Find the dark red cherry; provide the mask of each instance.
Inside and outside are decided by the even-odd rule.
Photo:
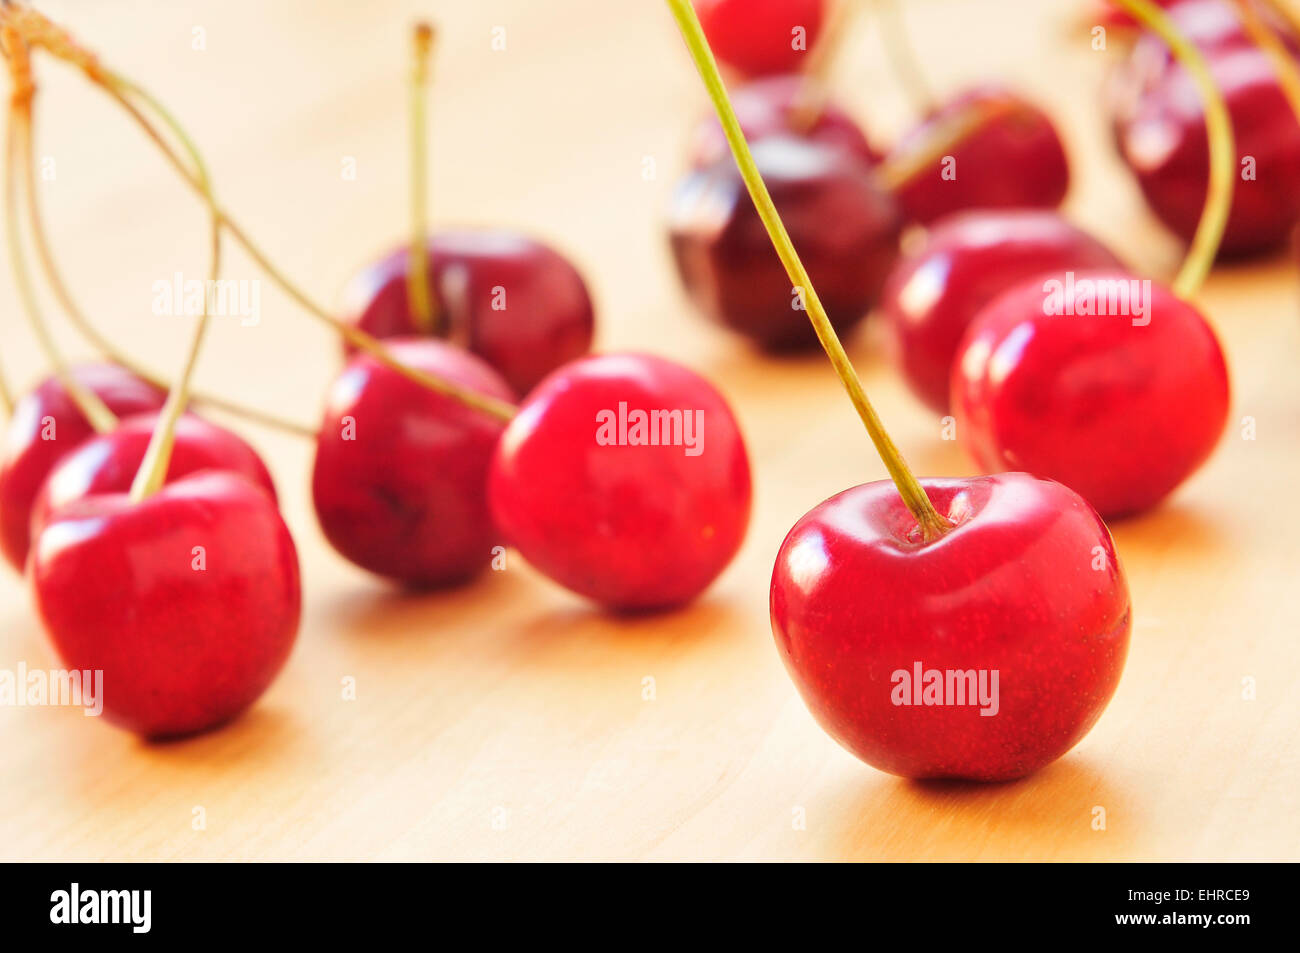
[[[719,61],[746,75],[796,72],[806,64],[805,56],[819,37],[826,15],[826,0],[694,0],[694,5],[710,45]]]
[[[432,587],[464,582],[487,567],[500,540],[491,520],[485,495],[488,464],[505,423],[414,383],[365,354],[354,358],[332,385],[318,439],[312,486],[315,509],[326,538],[342,556],[370,572],[411,586]],[[444,342],[425,338],[392,340],[387,344],[394,357],[410,366],[505,402],[515,397],[501,376],[479,358]]]
[[[1032,276],[1071,269],[1123,268],[1122,263],[1099,241],[1073,225],[1055,211],[1024,209],[1019,210],[962,212],[939,221],[929,230],[922,245],[899,262],[886,283],[880,304],[891,325],[899,363],[914,392],[934,410],[947,414],[952,363],[965,330],[976,314],[998,294]]]
[[[619,354],[584,358],[552,374],[529,396],[501,439],[491,469],[489,497],[497,524],[527,561],[561,585],[606,607],[621,610],[659,609],[684,604],[702,592],[730,562],[743,540],[750,515],[751,479],[748,455],[736,421],[724,398],[704,379],[682,366],[649,355]]]
[[[1231,211],[1220,249],[1221,256],[1242,256],[1271,250],[1284,244],[1300,217],[1300,127],[1278,82],[1272,62],[1264,52],[1254,48],[1238,48],[1209,56],[1209,64],[1232,120],[1240,166],[1234,188]],[[1208,185],[1209,157],[1204,115],[1197,89],[1185,70],[1173,65],[1140,96],[1130,115],[1120,120],[1118,130],[1122,155],[1133,171],[1152,210],[1171,231],[1189,242],[1198,227]]]
[[[159,418],[155,412],[122,419],[116,430],[88,439],[55,465],[32,506],[32,536],[38,535],[50,513],[88,496],[129,492],[148,447]],[[202,470],[221,470],[239,475],[265,490],[274,502],[276,494],[271,475],[256,451],[239,436],[196,415],[187,413],[178,418],[166,479],[169,483]]]
[[[518,394],[526,393],[549,371],[589,351],[594,333],[594,309],[582,276],[562,254],[533,239],[505,230],[449,230],[433,234],[429,240],[431,293],[439,305],[447,339],[462,345],[494,367]],[[419,335],[407,301],[408,252],[404,246],[362,271],[346,286],[344,307],[354,324],[378,338]]]
[[[1064,486],[1019,472],[970,479],[922,481],[933,504],[957,526],[935,541],[921,542],[918,526],[890,481],[871,483],[845,491],[813,509],[790,531],[778,554],[771,584],[771,622],[780,655],[810,711],[833,738],[871,766],[906,777],[1003,781],[1024,776],[1062,756],[1089,731],[1114,693],[1125,661],[1131,626],[1129,591],[1106,526],[1086,502]]]
[[[1069,163],[1057,131],[1045,112],[1013,93],[995,87],[979,87],[945,103],[895,145],[895,154],[909,152],[940,123],[951,122],[973,108],[988,109],[992,114],[946,156],[909,178],[896,193],[908,219],[925,224],[954,212],[967,209],[1028,207],[1055,208],[1063,199],[1069,187]]]
[[[1033,279],[1005,292],[974,319],[953,366],[952,397],[958,435],[986,472],[1014,467],[1060,481],[1082,495],[1106,518],[1144,511],[1168,495],[1208,458],[1225,429],[1229,402],[1229,381],[1223,353],[1212,329],[1194,307],[1155,282],[1147,284],[1121,272],[1081,273],[1061,287]]]
[[[103,672],[102,714],[115,724],[149,738],[185,735],[219,726],[247,708],[263,693],[287,660],[298,630],[301,598],[298,561],[293,541],[272,499],[264,489],[235,474],[211,471],[182,478],[136,504],[123,494],[87,497],[52,513],[32,546],[31,575],[36,604],[55,648],[67,669]]]
[[[11,565],[21,571],[27,558],[32,504],[47,476],[58,461],[96,433],[56,377],[50,377],[18,402],[7,428],[0,468],[0,546]],[[74,367],[71,373],[102,400],[116,415],[125,416],[160,409],[165,401],[164,393],[117,365],[97,364]]]
[[[823,144],[842,147],[873,165],[880,160],[881,154],[871,146],[862,130],[845,110],[833,102],[821,102],[811,125],[800,128],[800,94],[808,80],[800,75],[779,75],[750,81],[732,92],[733,106],[747,141],[752,144],[768,136],[781,135],[806,138]],[[711,114],[701,120],[695,131],[691,148],[692,167],[702,168],[723,160],[731,160],[731,152],[716,116]]]
[[[757,142],[752,150],[756,162],[836,330],[842,333],[859,323],[873,306],[896,254],[901,222],[894,199],[879,186],[870,168],[861,160],[840,148],[775,135]],[[800,294],[795,293],[731,158],[690,173],[676,188],[669,216],[670,237],[678,270],[689,294],[706,316],[772,350],[816,346]]]

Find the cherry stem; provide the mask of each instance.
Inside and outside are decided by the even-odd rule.
[[[1280,85],[1296,118],[1300,122],[1300,70],[1290,52],[1280,38],[1264,21],[1249,0],[1237,0],[1238,11],[1247,33],[1259,48],[1270,58]],[[1294,31],[1299,26],[1290,9],[1274,0],[1267,0],[1266,5]]]
[[[810,62],[797,92],[795,101],[790,112],[790,127],[798,132],[807,132],[815,125],[826,109],[830,94],[829,76],[841,54],[845,40],[861,10],[863,0],[838,0],[833,5],[830,20],[821,38],[809,56]]]
[[[1229,217],[1235,182],[1236,148],[1230,116],[1207,62],[1202,54],[1163,10],[1150,0],[1113,0],[1145,27],[1160,36],[1179,63],[1193,79],[1201,95],[1206,119],[1210,168],[1207,194],[1201,218],[1183,263],[1172,284],[1173,291],[1181,298],[1189,298],[1198,291],[1213,266]]]
[[[21,300],[39,344],[60,383],[97,434],[108,432],[117,425],[117,417],[98,395],[72,374],[50,332],[39,307],[22,248],[22,235],[19,221],[18,180],[15,163],[19,156],[28,155],[33,147],[32,124],[32,100],[35,94],[26,45],[7,27],[4,31],[4,46],[14,84],[6,129],[5,177],[6,189],[6,227],[11,267]]]
[[[430,24],[422,22],[414,26],[412,42],[412,69],[410,81],[411,236],[407,277],[407,295],[416,328],[427,335],[437,331],[438,319],[429,286],[429,256],[427,246],[428,177],[427,172],[427,103],[431,54],[434,41],[434,30]]]
[[[893,73],[911,101],[914,109],[923,116],[932,111],[935,98],[904,22],[898,0],[877,0],[877,8],[881,25],[882,41]]]
[[[1022,108],[1012,100],[994,99],[981,99],[966,104],[950,114],[923,127],[921,133],[908,144],[898,147],[875,167],[877,178],[883,186],[891,191],[898,190],[929,169],[987,124],[999,118],[1016,113]]]
[[[834,330],[757,168],[736,116],[712,53],[690,0],[666,0],[676,20],[709,94],[751,198],[795,289],[800,291],[815,332],[845,388],[904,502],[918,522],[924,541],[936,539],[952,528],[952,523],[937,511],[884,428]]]

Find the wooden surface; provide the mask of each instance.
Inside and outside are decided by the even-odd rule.
[[[734,401],[756,468],[756,512],[744,551],[703,600],[683,612],[631,621],[601,615],[511,557],[507,568],[455,593],[406,597],[356,571],[327,548],[311,515],[307,443],[244,428],[274,468],[305,571],[305,620],[293,659],[252,712],[225,730],[185,742],[151,746],[69,709],[0,709],[0,858],[429,859],[1104,859],[1297,858],[1300,854],[1298,523],[1293,497],[1300,482],[1300,280],[1287,259],[1217,271],[1202,295],[1229,353],[1235,386],[1233,422],[1214,460],[1158,512],[1112,527],[1133,589],[1136,623],[1126,674],[1101,722],[1073,752],[1035,777],[1007,786],[908,783],[861,765],[820,731],[796,695],[771,643],[766,598],[772,559],[787,528],[825,496],[885,473],[823,358],[766,361],[692,314],[669,267],[661,215],[703,94],[662,3],[585,0],[446,2],[68,0],[39,5],[185,117],[207,153],[220,194],[291,275],[329,301],[356,266],[401,239],[405,226],[404,51],[413,14],[438,16],[442,27],[433,112],[433,210],[437,222],[499,224],[541,234],[576,258],[598,298],[601,349],[649,349],[701,369]],[[39,153],[56,161],[43,197],[62,262],[93,319],[155,367],[179,366],[190,322],[150,314],[152,282],[205,269],[202,211],[120,115],[64,68],[40,61]],[[1153,223],[1111,149],[1097,91],[1108,58],[1067,28],[1067,3],[913,0],[906,15],[940,89],[995,76],[1022,85],[1059,119],[1077,168],[1068,211],[1154,275],[1169,276],[1179,250]],[[311,422],[338,363],[336,343],[265,282],[260,326],[218,321],[200,370],[201,384]],[[969,473],[970,464],[893,374],[874,326],[850,343],[879,409],[911,463],[926,475]],[[883,65],[874,28],[861,26],[836,74],[840,93],[880,140],[908,122],[908,106]],[[0,668],[56,666],[21,582],[0,576]],[[0,295],[4,364],[23,390],[44,373],[6,276]],[[231,247],[227,277],[256,277],[248,259]],[[356,679],[357,700],[342,700],[343,679]],[[505,52],[490,47],[496,26],[506,28]],[[1254,418],[1257,439],[1242,439],[1242,418]],[[1257,699],[1243,700],[1243,678],[1256,679]],[[1092,829],[1096,806],[1106,809],[1106,831]]]

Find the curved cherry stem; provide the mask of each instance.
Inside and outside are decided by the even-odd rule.
[[[990,122],[1022,110],[1022,106],[1012,100],[994,99],[982,99],[970,102],[923,128],[921,133],[910,143],[895,150],[875,167],[876,176],[885,188],[896,191],[930,168]]]
[[[1277,75],[1279,84],[1295,117],[1300,121],[1300,68],[1281,39],[1262,18],[1249,0],[1236,0],[1236,5],[1246,31],[1252,40],[1269,58]],[[1274,0],[1266,0],[1266,6],[1278,16],[1294,31],[1299,27],[1290,10]]]
[[[903,500],[919,524],[924,540],[934,540],[953,527],[951,522],[938,512],[885,430],[831,324],[757,168],[736,116],[712,53],[690,0],[666,0],[676,20],[709,94],[750,195],[794,287],[801,290],[813,328],[834,367]]]
[[[899,3],[895,0],[875,0],[881,26],[881,37],[892,71],[919,114],[926,115],[933,109],[935,98],[903,20]]]
[[[10,73],[14,85],[6,127],[5,172],[6,207],[5,216],[10,263],[21,301],[39,344],[62,386],[96,432],[103,433],[116,427],[117,417],[98,395],[72,374],[49,330],[40,309],[22,248],[23,239],[19,219],[19,185],[16,164],[32,150],[32,101],[35,93],[25,43],[10,30],[5,29],[4,46],[10,62]]]
[[[426,334],[435,333],[438,322],[435,303],[429,289],[429,257],[427,247],[427,211],[428,203],[427,108],[430,62],[434,39],[434,29],[427,23],[420,22],[414,27],[412,39],[412,68],[410,82],[410,124],[411,238],[408,252],[407,295],[416,328]]]
[[[1202,98],[1208,139],[1210,170],[1207,194],[1201,218],[1182,266],[1172,284],[1172,289],[1180,298],[1189,298],[1197,292],[1212,268],[1225,230],[1231,207],[1236,175],[1236,148],[1230,115],[1205,57],[1163,10],[1150,0],[1113,0],[1164,41],[1176,59],[1192,78]]]
[[[845,41],[862,9],[863,0],[837,0],[832,7],[831,17],[820,40],[809,56],[810,62],[798,89],[790,116],[790,125],[795,131],[806,132],[814,126],[825,110],[830,96],[830,74],[839,58]]]

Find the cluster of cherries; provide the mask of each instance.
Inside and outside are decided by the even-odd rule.
[[[1019,777],[1059,757],[1086,733],[1116,689],[1132,624],[1127,586],[1102,517],[1140,512],[1163,498],[1209,455],[1226,422],[1228,387],[1223,355],[1204,318],[1182,296],[1157,284],[1141,324],[1128,315],[1050,316],[1044,313],[1044,280],[1062,278],[1066,314],[1089,314],[1088,290],[1134,277],[1105,247],[1052,212],[1069,185],[1065,152],[1047,116],[1009,91],[981,87],[934,109],[890,151],[878,153],[850,117],[797,71],[830,19],[824,0],[668,0],[719,114],[699,129],[690,174],[674,198],[671,239],[686,287],[709,315],[774,350],[823,343],[894,479],[849,489],[809,512],[782,544],[771,584],[771,615],[778,646],[800,691],[830,733],[870,763],[905,776]],[[748,528],[752,478],[745,444],[725,399],[702,377],[668,360],[641,354],[590,355],[595,311],[580,273],[557,251],[507,231],[415,230],[417,239],[363,271],[348,289],[347,366],[330,387],[317,439],[312,494],[324,535],[346,559],[400,584],[437,588],[474,578],[506,543],[559,584],[617,612],[667,608],[697,597],[732,560]],[[62,370],[17,403],[0,464],[0,532],[8,561],[28,573],[52,642],[70,668],[104,670],[106,716],[148,737],[193,733],[227,721],[257,699],[283,664],[297,635],[301,600],[297,558],[266,468],[243,439],[196,414],[185,391],[191,363],[171,394],[115,364]],[[901,366],[920,396],[956,421],[979,463],[993,474],[966,480],[916,480],[883,430],[837,339],[879,303],[896,331]],[[890,674],[919,661],[937,669],[1001,671],[1000,715],[983,719],[974,708],[892,708]],[[596,439],[602,414],[698,412],[706,437],[695,454],[669,442]],[[6,52],[37,47],[85,66],[67,35],[27,9],[4,7]],[[704,33],[723,59],[754,81],[738,89],[733,112]],[[899,259],[899,235],[909,223],[929,228],[921,251]],[[92,77],[122,96],[132,89],[97,67]],[[1168,37],[1139,0],[1122,0]]]

